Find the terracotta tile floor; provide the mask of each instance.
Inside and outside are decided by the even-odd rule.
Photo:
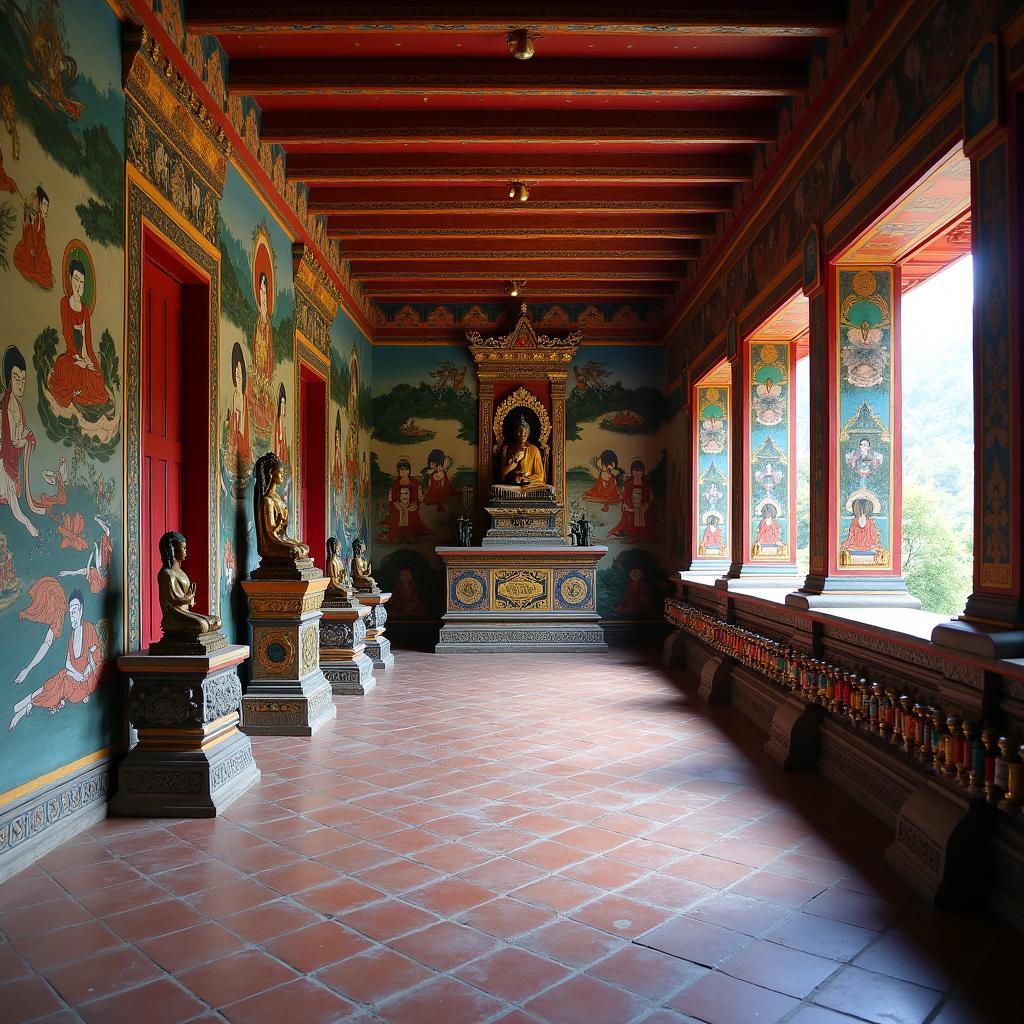
[[[1019,936],[984,914],[939,914],[923,908],[883,864],[886,831],[816,775],[783,775],[761,755],[764,738],[733,709],[704,706],[650,658],[622,650],[603,656],[445,658],[405,651],[368,697],[339,699],[338,720],[311,740],[254,739],[263,781],[217,821],[109,819],[0,887],[0,1020],[63,1022],[389,1022],[393,1024],[748,1024],[841,1024],[854,1020],[893,1024],[961,1024],[1020,1020]]]

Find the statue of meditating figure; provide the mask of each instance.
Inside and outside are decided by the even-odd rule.
[[[370,561],[364,557],[365,547],[364,543],[359,537],[353,541],[351,564],[351,580],[357,592],[365,592],[379,591],[377,581],[371,576],[372,566]]]
[[[513,484],[528,488],[533,485],[543,485],[545,481],[545,473],[543,459],[537,446],[529,442],[530,426],[525,417],[520,416],[513,429],[513,443],[501,445],[498,472],[499,482],[506,484]]]
[[[287,535],[289,517],[288,506],[276,489],[284,482],[284,465],[274,453],[267,453],[257,460],[254,472],[253,510],[258,554],[261,560],[259,569],[251,575],[255,578],[272,578],[282,569],[289,577],[297,571],[304,577],[321,575],[310,560],[308,545]]]
[[[553,501],[555,497],[555,489],[546,482],[544,458],[539,448],[529,440],[531,427],[525,416],[520,415],[512,428],[512,442],[502,445],[497,451],[495,466],[495,483],[491,486],[489,498],[493,501],[522,501],[523,499]]]
[[[150,654],[206,654],[226,646],[227,641],[220,631],[221,619],[214,615],[206,615],[193,611],[196,595],[196,586],[181,567],[187,552],[186,538],[179,532],[171,531],[162,535],[159,542],[159,550],[162,566],[157,576],[158,593],[162,616],[162,639],[150,647]]]
[[[339,553],[340,544],[336,537],[329,537],[326,542],[326,552],[325,573],[329,581],[324,597],[325,603],[335,604],[352,604],[353,582]]]

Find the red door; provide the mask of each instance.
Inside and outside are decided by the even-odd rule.
[[[142,441],[141,567],[142,571],[142,644],[144,648],[159,638],[161,617],[155,577],[160,567],[157,546],[161,535],[168,530],[182,530],[182,491],[184,446],[182,432],[182,328],[183,286],[148,258],[145,262],[143,278]]]
[[[326,440],[327,382],[303,365],[300,370],[301,404],[301,456],[300,478],[301,482],[299,519],[303,541],[310,546],[310,554],[322,569],[325,564],[327,502],[326,487]]]

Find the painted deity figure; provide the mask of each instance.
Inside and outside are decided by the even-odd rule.
[[[697,552],[702,555],[719,554],[724,550],[724,543],[719,516],[711,514],[706,516],[705,521],[706,525]]]
[[[377,582],[372,576],[372,564],[364,555],[365,545],[361,538],[357,537],[353,542],[350,574],[355,589],[360,592],[370,592],[379,590]]]
[[[513,443],[502,445],[500,452],[498,476],[501,482],[526,487],[545,484],[545,473],[543,461],[539,448],[529,441],[530,427],[525,417],[521,416],[514,426]]]
[[[782,534],[781,525],[778,521],[778,509],[769,502],[762,507],[761,518],[756,531],[755,544],[761,549],[779,547],[782,543]]]
[[[82,260],[75,258],[68,262],[68,291],[60,300],[61,325],[65,349],[56,359],[46,387],[57,404],[65,409],[74,407],[88,419],[95,420],[109,408],[111,400],[105,385],[93,344],[90,308],[83,300],[86,284],[86,268]]]
[[[388,606],[390,614],[397,618],[411,619],[428,615],[428,610],[420,598],[412,571],[409,567],[403,567],[398,574],[393,594]]]
[[[657,617],[659,610],[644,572],[640,566],[634,566],[629,570],[625,594],[622,601],[617,605],[615,610],[617,615],[635,618],[646,618]]]
[[[268,381],[273,377],[274,361],[273,332],[270,320],[269,305],[269,284],[268,275],[261,271],[258,277],[257,297],[258,313],[253,339],[253,369],[256,374]]]
[[[845,460],[850,469],[859,477],[862,487],[866,482],[868,477],[872,475],[881,465],[883,461],[883,454],[872,449],[870,440],[866,437],[862,437],[858,442],[858,447],[847,452],[845,456]]]
[[[35,707],[46,708],[52,715],[70,704],[87,702],[98,685],[104,659],[95,625],[84,619],[84,599],[81,591],[76,589],[66,599],[61,584],[54,577],[41,577],[29,589],[30,605],[19,614],[20,619],[34,621],[47,626],[47,632],[32,660],[15,678],[15,685],[21,685],[63,633],[65,613],[69,618],[71,626],[64,666],[53,675],[39,688],[16,704],[9,727],[10,731]]]
[[[446,503],[456,496],[456,491],[449,477],[449,472],[453,463],[452,457],[448,456],[440,449],[434,449],[428,454],[427,465],[422,474],[426,477],[427,487],[422,500],[425,505],[435,506],[438,512],[444,511]]]
[[[343,448],[341,414],[338,410],[335,421],[332,460],[331,476],[332,488],[335,495],[341,495],[344,486],[343,471]]]
[[[725,422],[719,417],[707,417],[701,421],[699,429],[699,443],[700,451],[706,454],[720,454],[725,450],[726,440]]]
[[[54,279],[51,261],[47,250],[45,222],[49,207],[49,197],[40,184],[36,189],[32,199],[32,205],[26,204],[24,213],[22,237],[14,249],[13,260],[15,266],[25,279],[45,290],[53,289]]]
[[[853,502],[852,509],[854,517],[849,526],[847,536],[842,545],[842,551],[854,554],[867,554],[876,555],[883,551],[882,540],[877,526],[869,513],[871,509],[870,503],[865,499],[859,499]]]
[[[287,467],[289,463],[289,450],[286,419],[287,413],[287,399],[285,387],[282,382],[279,387],[277,403],[277,412],[273,437],[273,452]]]
[[[611,449],[602,451],[599,457],[595,460],[597,471],[597,475],[594,485],[583,494],[583,500],[600,503],[601,507],[600,511],[608,511],[610,506],[620,504],[623,498],[618,486],[623,471],[619,468],[617,454]]]
[[[411,465],[408,459],[402,458],[396,465],[397,478],[393,482],[389,492],[389,516],[387,522],[387,540],[392,542],[412,539],[430,534],[430,530],[423,521],[419,513],[420,496],[419,491],[419,482],[411,478]]]
[[[187,553],[187,539],[178,531],[170,531],[160,536],[159,549],[162,566],[157,575],[158,594],[162,615],[162,630],[164,639],[190,639],[219,631],[221,626],[221,619],[213,615],[204,615],[193,611],[196,598],[196,586],[181,567]]]
[[[645,475],[646,469],[644,462],[636,458],[630,465],[630,478],[625,482],[622,497],[622,510],[619,522],[609,531],[608,536],[624,536],[635,540],[646,539],[651,540],[655,538],[652,508],[653,504],[653,494]]]
[[[33,512],[40,515],[42,510],[37,508],[31,493],[29,472],[31,457],[36,445],[35,435],[27,427],[22,402],[26,391],[27,371],[24,357],[18,348],[9,345],[4,355],[3,366],[4,393],[0,405],[0,504],[7,504],[15,518],[33,538],[39,538],[39,532],[22,510],[19,499],[22,495],[23,478],[27,504]]]
[[[79,576],[84,576],[92,593],[100,593],[108,588],[110,577],[110,565],[112,553],[112,544],[110,538],[110,526],[99,516],[95,516],[94,520],[101,528],[101,539],[95,543],[84,567],[80,569],[59,571],[58,578]]]
[[[227,437],[227,464],[230,472],[239,480],[247,476],[252,465],[253,457],[250,436],[249,399],[247,373],[244,355],[240,344],[236,342],[233,347],[231,360],[232,374],[232,389],[226,417]]]
[[[294,562],[308,558],[309,550],[308,545],[287,536],[289,513],[287,504],[277,490],[284,482],[284,466],[274,453],[267,453],[256,462],[253,509],[258,554],[261,560]]]

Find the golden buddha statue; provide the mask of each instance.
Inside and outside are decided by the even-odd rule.
[[[356,538],[353,543],[353,550],[351,562],[351,579],[356,591],[365,592],[380,590],[376,581],[371,575],[372,569],[372,563],[362,555],[366,547],[360,538]]]
[[[335,537],[328,537],[326,544],[326,552],[325,573],[329,581],[325,594],[325,601],[350,601],[353,593],[353,582],[339,553],[339,540]]]
[[[159,602],[162,614],[162,640],[150,647],[151,653],[206,653],[227,645],[226,640],[220,632],[221,620],[218,616],[201,614],[192,610],[195,603],[196,586],[181,567],[187,552],[186,538],[179,532],[171,531],[162,535],[158,544],[162,565],[157,577]]]
[[[529,441],[530,427],[525,417],[521,415],[514,427],[514,443],[502,445],[498,465],[498,477],[501,483],[518,485],[525,488],[545,484],[545,472],[543,458],[538,447]]]
[[[253,508],[258,553],[262,562],[297,562],[308,559],[309,547],[300,541],[287,536],[289,514],[287,504],[276,489],[284,482],[284,465],[274,453],[268,453],[257,460],[254,473],[255,478]]]

